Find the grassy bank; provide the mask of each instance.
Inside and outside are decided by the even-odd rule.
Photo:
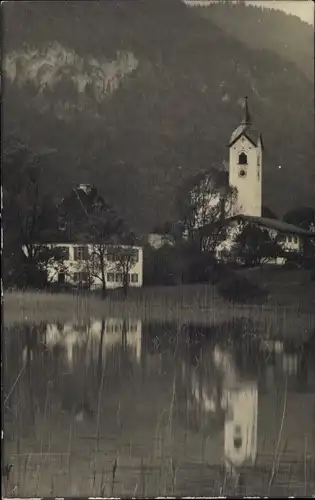
[[[260,324],[264,335],[268,336],[286,335],[290,336],[307,335],[315,328],[314,312],[295,307],[288,307],[269,304],[259,305],[241,305],[235,306],[217,297],[209,285],[194,286],[132,290],[127,300],[118,297],[110,294],[105,300],[93,295],[51,294],[43,292],[9,292],[4,294],[4,323],[7,325],[25,320],[37,322],[42,321],[54,322],[58,320],[60,322],[78,319],[84,320],[93,317],[135,317],[143,320],[158,321],[174,321],[180,323],[196,323],[205,324],[230,321],[236,318],[244,318]]]

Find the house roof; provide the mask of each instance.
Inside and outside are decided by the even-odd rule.
[[[243,215],[237,215],[228,219],[229,221],[236,220],[242,220],[251,222],[267,228],[274,229],[281,232],[306,236],[315,237],[315,233],[310,231],[305,230],[299,227],[292,224],[287,223],[281,220],[262,217]]]
[[[34,243],[34,245],[38,245],[45,246],[49,245],[60,246],[82,246],[103,244],[108,247],[110,248],[119,247],[124,247],[141,248],[143,247],[136,242],[134,243],[136,244],[130,244],[115,242],[110,243],[105,243],[102,241],[96,242],[98,241],[65,241],[59,240],[61,241],[54,240],[56,241],[46,241],[38,242]]]
[[[272,229],[276,230],[283,233],[294,234],[311,238],[315,238],[315,232],[305,230],[299,227],[285,222],[280,220],[254,216],[244,215],[237,215],[226,219],[226,223],[230,223],[234,221],[246,221],[254,223],[265,228]],[[211,234],[214,229],[222,223],[219,220],[217,223],[205,225],[199,230],[202,235],[206,236],[207,234]]]

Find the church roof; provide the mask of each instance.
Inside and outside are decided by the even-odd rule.
[[[256,148],[260,139],[262,147],[263,147],[262,137],[260,133],[256,130],[252,128],[252,122],[248,107],[247,97],[245,97],[244,111],[244,115],[242,120],[240,124],[233,132],[230,139],[229,144],[230,148],[243,134]]]
[[[232,134],[229,143],[230,148],[243,134],[255,147],[257,147],[259,139],[260,139],[263,146],[262,139],[262,138],[259,132],[251,127],[251,125],[241,124],[234,130]]]
[[[315,232],[305,230],[299,227],[292,224],[287,223],[281,220],[254,216],[244,215],[236,215],[226,219],[226,223],[228,224],[234,221],[245,221],[250,222],[269,229],[273,229],[280,232],[290,234],[294,234],[311,238],[315,238]],[[199,229],[200,235],[206,236],[212,233],[215,229],[221,225],[221,220],[211,224],[208,224]]]
[[[315,237],[315,233],[311,231],[308,231],[292,224],[287,223],[281,220],[262,217],[253,216],[245,215],[237,215],[228,219],[229,221],[236,220],[242,220],[254,223],[256,224],[270,229],[274,229],[278,231],[291,234],[295,234],[303,236]]]

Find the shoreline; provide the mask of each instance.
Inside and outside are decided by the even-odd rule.
[[[252,305],[234,305],[216,297],[209,298],[205,297],[203,301],[197,300],[191,304],[185,303],[184,297],[172,298],[158,295],[150,297],[146,295],[130,297],[124,300],[109,297],[102,299],[96,296],[64,294],[53,294],[33,291],[35,292],[5,292],[3,298],[3,325],[8,326],[27,321],[35,323],[46,322],[65,322],[75,320],[83,321],[92,318],[100,318],[105,316],[140,319],[146,321],[204,324],[228,322],[238,319],[244,319],[260,325],[263,335],[267,337],[280,335],[305,337],[311,334],[315,328],[315,311],[291,306],[280,306],[276,304]]]

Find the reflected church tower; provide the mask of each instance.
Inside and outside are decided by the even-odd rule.
[[[234,473],[236,468],[249,464],[252,465],[255,463],[257,454],[257,430],[258,408],[258,384],[256,380],[244,380],[238,370],[232,353],[216,346],[214,353],[214,361],[217,367],[221,370],[223,378],[222,382],[223,386],[223,391],[221,404],[225,411],[224,434],[224,456],[225,464],[229,472]]]
[[[226,388],[225,394],[226,398],[227,410],[224,429],[224,451],[226,464],[230,467],[239,467],[246,464],[254,465],[257,454],[257,423],[258,401],[258,388],[255,382],[244,382],[239,383],[237,387]]]

